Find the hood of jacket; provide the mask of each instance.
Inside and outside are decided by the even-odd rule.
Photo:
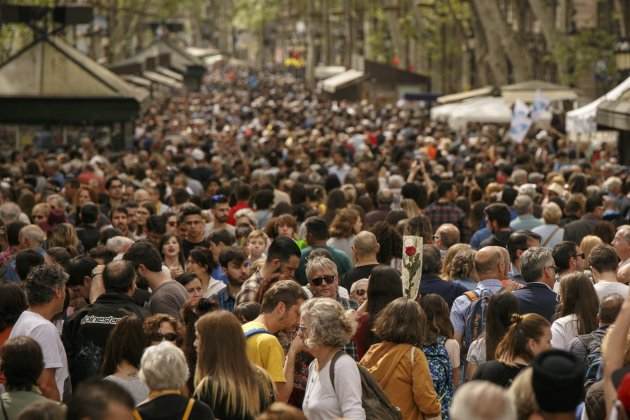
[[[394,374],[403,357],[411,357],[411,350],[413,346],[409,344],[401,344],[389,342],[381,342],[370,347],[368,351],[361,360],[361,364],[371,373],[380,384],[387,384],[390,379]]]

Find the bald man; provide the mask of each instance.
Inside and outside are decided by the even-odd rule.
[[[473,302],[483,295],[492,295],[498,292],[506,286],[503,280],[507,279],[510,263],[509,254],[505,248],[496,246],[488,246],[479,250],[475,256],[475,266],[478,276],[478,281],[475,289],[460,296],[454,302],[451,309],[450,318],[454,328],[454,337],[461,343],[465,327],[466,319]]]
[[[349,290],[351,289],[353,283],[358,280],[364,278],[369,278],[372,269],[378,265],[377,257],[380,247],[374,234],[368,231],[361,231],[356,236],[352,246],[352,255],[354,268],[346,273],[341,282],[342,286]]]

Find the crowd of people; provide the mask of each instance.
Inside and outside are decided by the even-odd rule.
[[[0,420],[217,419],[431,419],[476,420],[625,418],[630,409],[630,173],[604,148],[582,153],[558,131],[533,132],[521,143],[513,143],[499,126],[471,126],[458,134],[427,119],[424,110],[412,104],[382,105],[331,100],[309,91],[291,75],[224,67],[210,73],[201,93],[187,93],[154,104],[137,123],[133,150],[115,153],[89,136],[55,154],[26,147],[0,163],[0,385]],[[404,234],[423,238],[420,295],[406,297],[401,276]]]

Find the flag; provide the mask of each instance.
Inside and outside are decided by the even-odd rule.
[[[532,119],[530,117],[530,109],[522,100],[516,100],[513,108],[512,117],[509,133],[509,135],[516,143],[522,143],[532,123]]]

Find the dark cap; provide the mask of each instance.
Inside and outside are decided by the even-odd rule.
[[[575,355],[562,350],[550,350],[539,355],[532,363],[533,370],[532,383],[537,403],[543,412],[554,413],[562,413],[573,412],[583,400],[584,394],[584,367]]]

